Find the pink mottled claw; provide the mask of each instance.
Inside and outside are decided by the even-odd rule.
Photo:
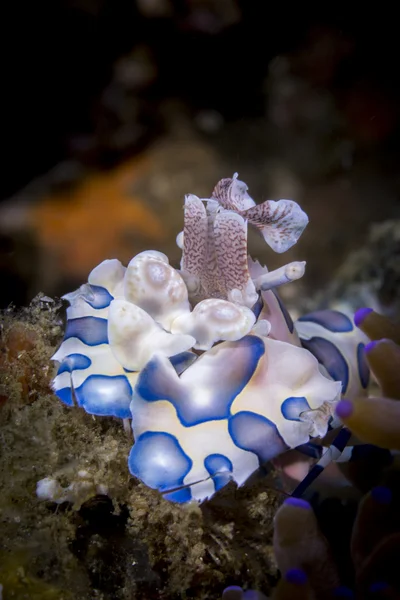
[[[182,271],[189,273],[193,276],[200,277],[205,263],[208,228],[208,224],[206,210],[202,201],[195,195],[190,194],[185,197],[184,218],[183,250],[181,264]]]
[[[214,224],[214,229],[215,249],[220,275],[224,282],[224,287],[227,292],[234,291],[235,294],[241,293],[242,299],[234,297],[228,299],[234,301],[238,301],[250,307],[257,301],[258,296],[248,270],[247,245],[247,221],[240,215],[234,212],[228,211],[223,211],[217,214]]]
[[[216,199],[222,207],[229,210],[242,211],[254,206],[256,204],[247,192],[248,187],[245,183],[237,179],[237,174],[236,172],[232,178],[226,178],[219,181],[213,190],[212,197]]]
[[[297,242],[303,231],[308,223],[308,218],[306,214],[295,201],[283,199],[278,201],[266,201],[259,205],[254,206],[242,212],[243,217],[247,218],[250,224],[259,229],[268,245],[277,253],[282,253],[286,251]]]

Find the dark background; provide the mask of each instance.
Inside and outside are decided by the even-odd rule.
[[[11,2],[2,12],[7,41],[3,52],[1,121],[3,160],[0,193],[3,206],[33,205],[55,187],[47,172],[67,159],[73,166],[57,176],[56,187],[73,186],[95,170],[108,171],[133,156],[151,152],[155,142],[175,138],[177,118],[182,114],[196,141],[214,150],[224,163],[254,179],[242,178],[258,193],[274,191],[269,183],[263,157],[278,157],[297,180],[300,199],[314,216],[314,226],[325,228],[320,240],[329,238],[333,220],[343,234],[332,238],[333,266],[355,243],[363,241],[370,222],[398,216],[399,116],[399,60],[398,21],[384,4],[355,9],[350,3],[319,7],[266,2],[259,0],[66,0],[62,2]],[[54,295],[68,291],[67,285],[79,284],[82,274],[68,272],[42,278],[46,266],[38,234],[26,221],[19,227],[1,226],[2,305],[27,302],[38,290]],[[324,285],[322,266],[316,265],[312,284]],[[154,202],[145,179],[141,189],[142,202]],[[347,222],[340,212],[352,201],[355,207]],[[44,177],[34,193],[25,187],[40,176]],[[349,198],[336,188],[348,190],[346,180],[352,189]],[[181,202],[182,197],[170,197],[171,205]],[[280,71],[284,56],[284,74]]]

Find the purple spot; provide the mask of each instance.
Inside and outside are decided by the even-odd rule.
[[[130,404],[132,397],[132,389],[128,379],[124,376],[115,376],[89,375],[81,385],[74,390],[78,404],[84,408],[90,414],[101,416],[114,416],[118,418],[127,418],[131,417]]]
[[[192,498],[190,487],[186,487],[178,490],[167,493],[162,493],[162,497],[172,502],[179,503],[183,504],[189,502]]]
[[[82,341],[85,345],[94,346],[108,343],[108,336],[107,331],[108,323],[107,319],[90,316],[82,317],[68,320],[67,322],[64,340],[75,337]]]
[[[179,376],[187,368],[197,359],[197,355],[195,353],[188,351],[180,353],[169,358],[170,361]]]
[[[388,487],[384,486],[377,486],[371,490],[371,496],[377,503],[386,505],[391,503],[392,499],[392,493],[390,489]]]
[[[368,315],[372,312],[373,312],[373,309],[369,308],[361,308],[356,311],[356,312],[354,316],[354,322],[357,327],[361,327],[360,326]]]
[[[353,405],[351,401],[344,399],[338,403],[338,404],[336,408],[336,413],[338,417],[342,419],[351,416],[353,412]]]
[[[232,478],[232,474],[233,468],[232,462],[225,456],[220,454],[211,454],[206,457],[204,461],[204,465],[210,475],[213,479],[215,490],[218,490],[225,486]]]
[[[252,309],[257,319],[258,319],[259,316],[263,307],[263,300],[261,294],[260,294],[257,301],[256,302],[253,306]]]
[[[366,353],[368,353],[374,349],[379,342],[379,340],[374,340],[376,341],[372,341],[365,345],[364,349]]]
[[[336,381],[340,381],[342,384],[342,393],[346,392],[349,380],[349,367],[344,357],[335,344],[321,337],[313,337],[308,340],[301,338],[301,343],[304,348],[310,351],[327,370],[330,376]]]
[[[60,400],[65,404],[69,406],[75,406],[75,405],[72,392],[71,387],[66,387],[55,391],[55,393]]]
[[[248,335],[237,341],[221,347],[219,353],[205,363],[200,360],[196,360],[182,373],[181,377],[171,371],[160,357],[154,356],[142,370],[138,379],[135,391],[144,401],[151,402],[162,400],[168,401],[175,407],[180,422],[187,427],[208,421],[226,419],[230,414],[230,408],[237,395],[241,392],[250,380],[256,369],[259,361],[265,352],[264,342],[256,336]],[[193,388],[191,379],[197,379],[199,371],[205,389],[209,388],[209,393],[205,395],[207,400],[199,402],[199,396]],[[218,383],[220,378],[219,374],[221,367],[225,367],[224,376],[224,384],[222,388]]]
[[[225,600],[243,600],[244,596],[243,590],[241,587],[237,586],[230,586],[226,588],[225,588],[222,595],[222,599]]]
[[[266,462],[284,452],[289,448],[282,438],[275,424],[271,421],[261,415],[247,411],[241,411],[232,416],[228,422],[228,429],[234,443],[238,447],[255,453],[258,457],[260,464]]]
[[[287,420],[291,420],[300,421],[300,414],[303,412],[311,409],[305,397],[290,397],[285,399],[281,406],[281,410],[282,414]]]
[[[92,285],[87,284],[87,293],[82,294],[83,299],[91,306],[96,309],[100,309],[108,307],[113,299],[113,296],[105,288],[100,286]]]
[[[284,504],[287,505],[293,506],[297,508],[307,509],[307,510],[311,509],[311,506],[307,501],[300,498],[288,497],[290,498],[285,499]]]
[[[183,481],[193,465],[192,460],[186,455],[175,436],[165,432],[154,432],[148,431],[138,437],[129,455],[128,464],[131,474],[137,477],[149,487],[164,492],[174,493],[173,501],[178,502],[186,502],[190,491],[186,487],[182,490],[176,489],[184,485]]]
[[[353,330],[353,326],[351,320],[344,314],[335,310],[320,310],[308,314],[298,319],[299,322],[311,322],[321,326],[330,331],[336,333],[349,332]]]
[[[74,353],[67,356],[63,359],[57,372],[57,375],[66,372],[72,373],[72,371],[77,370],[83,370],[89,367],[93,363],[88,356],[78,353]]]
[[[304,585],[307,581],[307,577],[304,571],[300,569],[295,568],[287,571],[285,578],[287,582],[296,585]]]

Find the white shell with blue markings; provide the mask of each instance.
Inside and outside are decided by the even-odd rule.
[[[134,391],[131,407],[133,418],[132,425],[136,441],[128,460],[130,471],[148,485],[164,493],[182,486],[187,487],[166,496],[180,503],[192,499],[201,501],[211,496],[232,477],[240,486],[259,465],[295,446],[309,441],[309,437],[326,433],[331,412],[325,407],[336,401],[340,393],[341,383],[332,381],[320,373],[317,360],[306,350],[280,341],[249,335],[236,342],[225,342],[215,346],[199,358],[179,377],[167,359],[156,354],[141,373]],[[315,410],[316,420],[302,420],[302,412]]]
[[[335,310],[319,310],[301,317],[296,321],[295,326],[303,347],[313,353],[329,375],[334,379],[342,382],[342,394],[349,398],[365,395],[368,387],[370,375],[364,352],[364,346],[369,341],[366,335],[358,328],[354,324],[351,318],[343,313]]]
[[[284,200],[277,204],[268,201],[256,206],[247,193],[247,186],[235,178],[220,181],[207,203],[193,196],[186,199],[181,272],[170,266],[166,255],[156,251],[146,251],[134,257],[126,269],[118,260],[106,260],[90,273],[87,284],[65,297],[70,303],[64,341],[52,359],[61,363],[53,383],[54,391],[65,404],[73,406],[74,400],[90,414],[126,418],[131,416],[135,442],[129,457],[129,468],[132,474],[174,501],[205,500],[232,479],[240,485],[264,462],[291,448],[307,443],[310,437],[325,435],[343,385],[347,395],[355,393],[368,382],[368,371],[363,354],[363,342],[347,317],[333,311],[316,313],[298,321],[296,327],[274,288],[258,293],[254,282],[259,280],[280,281],[279,277],[247,256],[247,223],[259,229],[280,252],[296,243],[308,220],[296,203]],[[198,357],[190,348],[206,351]]]
[[[69,406],[74,406],[74,400],[88,412],[97,415],[110,415],[122,418],[130,417],[129,406],[133,389],[137,378],[137,373],[128,373],[114,356],[109,345],[107,329],[109,307],[116,291],[122,282],[125,270],[121,263],[115,259],[100,264],[89,276],[89,280],[97,283],[83,285],[75,292],[66,296],[71,305],[67,310],[67,325],[63,343],[52,358],[60,363],[57,374],[53,382],[53,389],[60,399]]]
[[[130,404],[139,369],[146,364],[156,350],[169,357],[178,355],[176,362],[182,368],[193,360],[193,354],[185,351],[192,347],[196,340],[189,335],[174,335],[167,332],[139,307],[125,300],[123,296],[125,279],[129,273],[118,260],[106,260],[93,270],[89,276],[89,283],[65,297],[71,304],[67,311],[67,325],[63,343],[52,359],[61,363],[53,383],[53,390],[66,405],[73,406],[74,400],[90,414],[126,418],[131,417]]]

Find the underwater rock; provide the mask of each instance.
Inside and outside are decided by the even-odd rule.
[[[363,246],[349,254],[326,288],[311,300],[307,299],[304,306],[305,310],[312,310],[316,308],[332,308],[353,312],[364,306],[369,306],[379,313],[395,319],[400,312],[400,220],[394,219],[374,224],[370,227],[367,237]]]
[[[38,360],[46,361],[49,355],[49,345],[60,332],[59,322],[52,322],[59,307],[59,303],[47,298],[40,294],[32,301],[29,317],[26,309],[18,310],[18,318],[8,319],[7,313],[12,314],[12,308],[0,315],[1,330],[0,373],[0,406],[12,397],[18,397],[20,402],[28,404],[34,401],[41,395],[50,393],[49,381],[50,369],[45,365],[38,371],[37,366]],[[43,330],[39,331],[41,325]]]
[[[0,511],[0,582],[5,600],[13,589],[28,591],[33,599],[35,590],[44,597],[66,598],[114,600],[182,598],[186,595],[217,600],[221,594],[226,580],[240,579],[267,591],[276,576],[276,566],[272,557],[271,534],[272,519],[280,500],[280,494],[271,490],[266,479],[239,491],[232,485],[202,507],[184,507],[167,502],[158,492],[138,483],[128,475],[126,460],[132,442],[119,421],[108,418],[95,419],[81,410],[69,410],[54,398],[49,387],[52,372],[47,362],[61,339],[60,314],[38,299],[29,308],[14,312],[10,310],[2,315],[3,332],[20,328],[20,322],[35,334],[36,349],[32,356],[33,382],[42,381],[44,385],[28,404],[24,401],[16,367],[6,371],[6,401],[0,411],[0,425],[2,449],[0,453],[0,485],[2,492]],[[39,501],[35,493],[37,482],[49,476],[64,490],[80,481],[92,484],[65,502]],[[107,491],[108,497],[98,495],[99,487]],[[6,561],[5,556],[12,557],[13,567]]]

